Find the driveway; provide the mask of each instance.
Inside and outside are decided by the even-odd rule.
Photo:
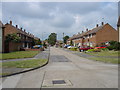
[[[118,65],[111,64],[107,64],[94,61],[83,58],[71,53],[66,51],[59,48],[50,47],[50,57],[49,64],[46,66],[39,69],[22,74],[12,76],[5,78],[3,78],[3,88],[118,88]]]

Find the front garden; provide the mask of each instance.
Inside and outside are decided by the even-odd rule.
[[[38,54],[40,51],[15,51],[17,52],[4,53],[0,53],[0,59],[14,59],[27,58],[31,58]]]

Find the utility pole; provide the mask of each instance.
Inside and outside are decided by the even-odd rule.
[[[63,33],[63,49],[64,47],[64,31]]]

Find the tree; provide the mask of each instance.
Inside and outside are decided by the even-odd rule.
[[[17,34],[8,34],[6,37],[6,42],[20,42],[20,37],[17,36]]]
[[[66,45],[68,38],[69,40],[69,36],[65,36],[66,37],[63,37],[64,42]]]
[[[109,42],[110,46],[106,47],[110,50],[120,50],[120,42],[115,41],[111,41]]]
[[[48,43],[53,46],[53,44],[54,46],[57,40],[57,34],[55,33],[51,33],[48,38]]]
[[[71,39],[70,44],[72,47],[73,45],[73,41]]]

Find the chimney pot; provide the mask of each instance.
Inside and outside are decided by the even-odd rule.
[[[18,28],[18,25],[16,25],[16,28]]]
[[[10,25],[12,25],[12,21],[10,21]]]
[[[25,28],[24,31],[25,32],[26,32]]]
[[[22,31],[22,26],[21,29]]]
[[[85,30],[88,31],[88,28]]]
[[[83,30],[82,33],[84,32]]]
[[[96,24],[96,28],[97,27],[100,25]]]
[[[103,25],[104,25],[104,22],[100,23]]]

